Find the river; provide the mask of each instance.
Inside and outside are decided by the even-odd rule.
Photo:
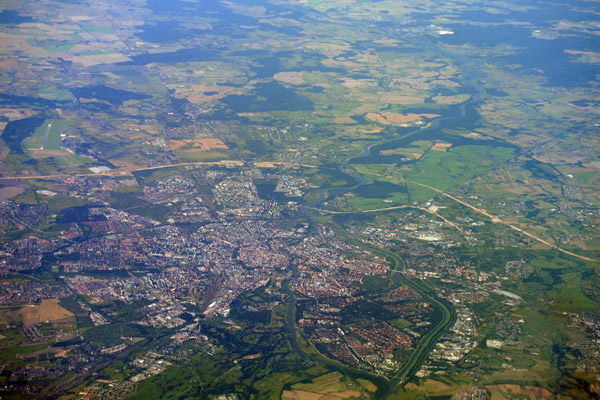
[[[423,48],[436,54],[454,59],[456,65],[460,65],[465,86],[472,88],[474,92],[470,99],[460,104],[458,108],[458,115],[439,117],[431,121],[431,125],[425,128],[416,128],[410,132],[375,143],[364,145],[362,154],[344,158],[337,169],[355,178],[355,184],[328,189],[326,197],[324,188],[319,190],[319,198],[300,207],[300,211],[308,220],[313,231],[316,231],[317,223],[314,216],[320,214],[317,210],[322,203],[354,190],[361,186],[366,184],[366,179],[355,169],[351,167],[352,161],[363,159],[372,156],[372,152],[382,148],[396,148],[410,143],[417,134],[429,138],[444,138],[443,125],[450,121],[459,123],[476,113],[474,105],[480,101],[485,94],[485,90],[477,81],[482,78],[477,72],[478,64],[464,56],[444,52],[436,45],[429,43],[417,43]],[[290,295],[286,318],[287,324],[290,331],[292,347],[301,355],[322,363],[341,371],[355,376],[363,374],[371,381],[376,380],[378,388],[377,398],[386,399],[407,382],[416,373],[437,340],[455,319],[455,315],[449,305],[437,298],[431,289],[422,283],[414,282],[401,274],[401,281],[432,302],[442,313],[442,319],[425,335],[421,339],[411,358],[405,365],[389,382],[378,376],[358,371],[349,367],[342,367],[337,363],[324,357],[311,356],[305,353],[298,345],[295,322],[296,314],[296,299],[286,282],[285,288]],[[382,249],[388,258],[392,259],[395,268],[403,267],[404,263],[398,255]],[[501,143],[495,140],[477,140],[476,144],[488,144],[485,142]],[[298,275],[296,270],[291,278],[292,280]],[[371,247],[362,243],[362,247]],[[383,386],[385,391],[381,392]]]

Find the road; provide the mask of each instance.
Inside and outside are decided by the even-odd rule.
[[[424,184],[418,183],[410,180],[410,183],[418,185],[436,192],[464,206],[473,210],[478,213],[490,218],[493,223],[499,223],[507,226],[516,231],[549,247],[557,250],[563,253],[582,260],[593,262],[598,262],[598,261],[563,249],[518,227],[505,221],[498,217],[491,214],[485,210],[474,206],[443,191]]]
[[[444,217],[437,212],[427,208],[414,206],[404,205],[399,206],[394,206],[386,208],[372,209],[367,210],[345,211],[335,211],[320,209],[312,207],[305,207],[305,208],[320,212],[320,213],[333,215],[348,214],[370,213],[383,212],[404,209],[418,209],[425,212],[435,216],[442,220],[449,226],[455,229],[464,234],[465,232],[457,225]]]

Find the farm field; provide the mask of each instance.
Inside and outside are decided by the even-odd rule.
[[[600,193],[600,142],[597,2],[522,0],[518,2],[367,0],[228,0],[64,1],[6,0],[0,9],[0,398],[277,400],[398,399],[583,399],[600,397]]]

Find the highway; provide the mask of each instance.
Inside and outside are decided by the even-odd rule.
[[[442,195],[491,219],[492,223],[498,223],[503,224],[518,232],[543,244],[549,247],[557,250],[563,253],[582,260],[594,262],[598,262],[598,261],[563,249],[518,227],[503,220],[498,217],[491,214],[485,210],[474,206],[449,194],[445,192],[427,185],[411,181],[410,183],[418,185],[436,192]]]

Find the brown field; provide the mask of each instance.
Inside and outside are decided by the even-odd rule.
[[[60,156],[68,155],[72,153],[70,153],[64,150],[48,150],[34,149],[30,149],[29,152],[32,158],[38,158],[53,157]]]
[[[390,95],[384,95],[380,97],[381,101],[399,105],[403,105],[420,104],[424,103],[425,99],[424,97],[414,96]]]
[[[85,98],[81,97],[78,99],[80,103],[87,103],[98,102],[102,102],[102,101],[96,98]]]
[[[378,133],[379,133],[383,130],[380,128],[374,128],[372,129],[368,129],[370,130],[364,129],[359,129],[359,132],[367,134]]]
[[[64,351],[64,348],[60,347],[49,347],[49,348],[30,353],[25,356],[27,358],[34,358],[44,354],[55,354],[60,353]]]
[[[229,149],[220,139],[214,138],[206,138],[204,139],[195,139],[173,140],[169,141],[169,146],[173,151],[192,152],[203,151],[207,151],[215,149]]]
[[[394,39],[383,38],[381,39],[377,39],[373,40],[373,43],[387,45],[398,45],[399,43],[398,41]]]
[[[110,159],[109,161],[115,165],[119,166],[123,166],[127,171],[132,171],[136,170],[140,168],[140,166],[124,160],[122,159]]]
[[[60,306],[58,303],[59,299],[46,299],[42,301],[40,306],[26,306],[20,309],[19,312],[22,316],[24,325],[32,325],[41,322],[62,320],[73,316],[74,314]]]
[[[257,162],[253,165],[258,168],[273,168],[275,167],[275,163],[271,162]]]
[[[415,159],[419,159],[425,153],[419,152],[418,153],[419,149],[389,149],[391,150],[386,150],[380,151],[381,156],[382,155],[404,155],[410,158],[411,157]]]
[[[440,116],[437,114],[417,114],[413,113],[401,114],[389,112],[384,112],[380,113],[367,113],[366,118],[372,121],[380,123],[384,125],[388,125],[398,123],[405,123],[418,121],[424,118],[435,118]]]
[[[222,98],[237,88],[226,86],[217,86],[195,85],[191,85],[191,87],[176,88],[175,93],[174,92],[173,97],[180,99],[186,98],[191,104],[201,104]],[[213,94],[205,94],[207,93],[215,93]]]
[[[335,400],[360,397],[362,393],[356,390],[349,390],[346,384],[341,381],[342,375],[335,372],[312,379],[312,383],[299,383],[292,386],[292,390],[282,392],[282,399],[295,399],[318,400]]]
[[[4,187],[0,188],[0,201],[8,200],[9,199],[25,192],[25,189],[21,187],[16,187],[12,186],[14,187]]]
[[[360,397],[361,393],[357,391],[351,390],[346,390],[346,391],[330,394],[322,397],[321,400],[328,400],[343,399],[356,398]]]
[[[431,379],[427,379],[422,385],[418,386],[413,383],[406,384],[406,388],[411,390],[424,391],[429,395],[442,396],[448,396],[465,390],[469,388],[469,385],[465,386],[451,386],[439,381]]]
[[[592,161],[590,162],[582,164],[587,168],[598,169],[600,169],[600,161]]]
[[[436,151],[446,152],[448,148],[452,147],[452,143],[440,142],[436,142],[432,148],[430,149]]]
[[[0,146],[0,164],[2,164],[10,152],[10,150],[8,147],[4,147]]]
[[[320,400],[323,395],[322,394],[303,391],[295,390],[291,390],[293,391],[283,391],[281,398],[284,399],[310,400]]]
[[[342,392],[330,393],[326,394],[320,393],[315,393],[306,391],[298,390],[293,390],[289,391],[284,391],[282,394],[281,399],[308,400],[335,400],[357,398],[361,396],[360,392],[351,390],[347,390]]]
[[[324,43],[319,43],[315,41],[310,41],[303,45],[304,47],[318,51],[322,53],[328,57],[337,57],[345,52],[350,50],[350,46],[345,43],[340,44]],[[306,0],[301,0],[300,2],[304,3]]]
[[[334,120],[334,123],[339,124],[355,124],[359,122],[355,120],[350,117],[346,116],[342,117],[340,117]]]
[[[122,62],[131,61],[131,59],[124,55],[117,53],[112,54],[103,54],[84,56],[75,56],[69,55],[63,58],[70,60],[74,63],[83,65],[85,67],[89,67],[102,64]],[[56,53],[63,55],[66,53]]]
[[[6,116],[7,117],[11,120],[15,120],[24,119],[32,116],[36,114],[35,110],[24,109],[4,108],[0,108],[0,115]],[[4,129],[3,127],[2,130]]]
[[[328,374],[315,378],[312,380],[314,384],[317,384],[323,386],[331,385],[340,381],[342,376],[338,373],[337,372],[333,372],[333,373]]]
[[[341,58],[336,58],[334,59],[331,58],[323,60],[321,62],[324,66],[331,67],[343,67],[347,69],[351,69],[360,68],[361,64],[343,59],[344,61],[343,62]]]
[[[454,96],[440,96],[442,95],[438,96],[432,97],[432,99],[435,103],[442,104],[450,105],[459,104],[463,102],[465,100],[462,100]]]
[[[5,32],[0,32],[0,45],[4,50],[3,54],[12,54],[8,51],[21,50],[21,51],[26,50],[32,51],[33,49],[27,42],[24,38],[17,37],[13,35],[4,33]]]
[[[440,75],[439,72],[435,71],[430,71],[426,72],[422,72],[421,74],[419,74],[420,77],[429,78],[436,77]]]
[[[565,49],[564,52],[565,52],[572,55],[579,55],[586,59],[596,63],[600,61],[600,53],[596,52],[575,50]]]
[[[446,80],[436,79],[438,80],[433,80],[428,84],[433,85],[437,85],[447,87],[456,87],[460,86],[460,84],[450,80]]]
[[[0,68],[9,69],[15,70],[18,66],[18,64],[16,61],[12,60],[3,60],[1,61],[0,62]]]
[[[134,123],[125,123],[120,126],[120,127],[124,129],[127,129],[132,131],[153,134],[158,134],[159,132],[156,125],[149,124],[145,124],[141,125]]]
[[[465,136],[474,139],[481,140],[485,139],[484,138],[481,134],[474,132],[472,132]]]
[[[349,88],[353,88],[365,86],[375,86],[376,84],[374,81],[370,80],[360,79],[360,80],[349,78],[343,78],[344,83],[343,81],[342,85],[345,87]]]
[[[513,384],[505,384],[503,385],[491,385],[486,387],[490,392],[495,393],[502,393],[503,398],[514,398],[516,394],[518,397],[527,396],[532,400],[546,400],[552,398],[553,394],[545,388],[529,386],[521,386]],[[496,396],[497,398],[501,397]]]
[[[306,82],[303,78],[303,72],[299,71],[287,71],[285,72],[280,72],[276,73],[273,77],[273,79],[284,82],[292,84],[302,84]]]
[[[350,111],[348,114],[355,115],[359,115],[367,113],[374,113],[381,109],[380,105],[375,102],[371,99],[367,98],[367,96],[365,96],[360,98],[360,100],[363,104],[356,108]]]

